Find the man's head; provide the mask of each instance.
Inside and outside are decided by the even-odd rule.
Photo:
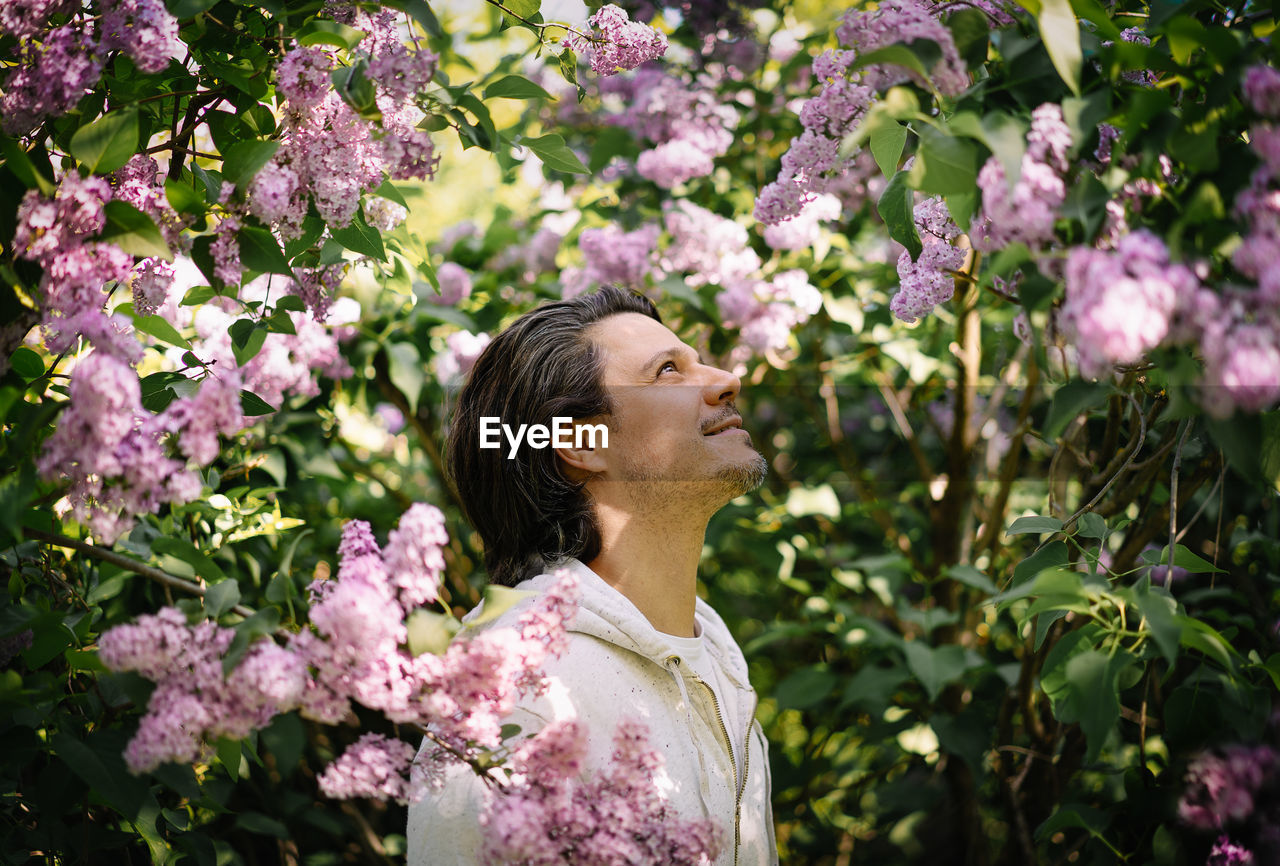
[[[696,353],[663,325],[656,309],[646,297],[607,286],[596,293],[540,307],[523,316],[495,338],[478,359],[459,397],[447,445],[448,469],[461,497],[465,514],[484,542],[486,564],[492,582],[511,585],[544,569],[548,563],[570,555],[589,562],[600,552],[600,536],[587,485],[623,481],[640,491],[677,481],[690,496],[717,500],[713,508],[760,484],[765,471],[764,459],[752,449],[732,404],[740,388],[736,376],[699,363]],[[512,458],[505,436],[499,448],[480,448],[483,418],[496,418],[509,430],[532,424],[552,428],[556,417],[608,425],[608,447],[540,448],[519,445]]]

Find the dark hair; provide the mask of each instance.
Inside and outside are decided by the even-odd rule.
[[[551,428],[553,417],[584,418],[608,414],[612,410],[602,380],[603,356],[585,335],[587,327],[614,314],[637,313],[662,321],[652,302],[644,296],[607,285],[595,293],[544,305],[518,318],[483,350],[460,393],[446,445],[447,468],[467,518],[482,538],[490,582],[510,586],[544,571],[549,563],[565,557],[593,560],[600,551],[599,529],[582,483],[567,477],[553,448],[520,448],[510,460],[504,438],[501,449],[480,449],[480,418],[497,416],[506,425],[540,424]]]

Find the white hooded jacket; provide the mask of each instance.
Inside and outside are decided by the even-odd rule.
[[[770,774],[766,741],[754,716],[757,699],[748,682],[746,660],[721,619],[710,606],[698,598],[695,615],[709,660],[720,669],[723,690],[697,676],[683,660],[668,636],[656,630],[632,602],[577,560],[562,563],[579,575],[581,606],[569,630],[568,651],[543,666],[550,686],[544,695],[523,700],[507,721],[520,726],[523,738],[560,719],[577,719],[588,727],[588,769],[608,764],[615,728],[624,719],[640,720],[649,730],[649,745],[661,753],[666,763],[654,778],[659,790],[683,819],[709,818],[720,824],[725,844],[714,866],[766,866],[778,863],[770,802]],[[407,832],[408,866],[474,866],[483,838],[478,821],[489,795],[483,782],[468,768],[459,766],[440,788],[410,806]],[[544,574],[521,583],[517,589],[543,591],[555,581],[552,574]],[[513,621],[524,605],[517,605],[493,621],[498,625]],[[742,720],[741,730],[729,730],[731,719]]]

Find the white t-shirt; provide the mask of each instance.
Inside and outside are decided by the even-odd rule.
[[[716,665],[706,650],[704,640],[700,634],[693,637],[678,637],[664,634],[664,636],[679,653],[682,665],[686,666],[700,679],[713,689],[727,733],[735,766],[742,770],[742,745],[739,741],[746,730],[746,720],[737,718],[733,711],[733,701],[725,700],[732,687],[726,682],[720,667]]]

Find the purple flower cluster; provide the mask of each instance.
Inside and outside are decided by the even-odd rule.
[[[0,4],[0,29],[22,40],[30,39],[41,32],[53,15],[69,11],[72,7],[71,0],[24,0],[24,2],[9,2]]]
[[[1104,376],[1114,364],[1133,364],[1172,335],[1181,336],[1178,322],[1185,318],[1202,291],[1199,281],[1189,267],[1170,261],[1168,251],[1159,238],[1144,230],[1123,236],[1113,252],[1078,246],[1070,251],[1066,263],[1065,300],[1061,310],[1061,323],[1065,334],[1078,351],[1081,374],[1092,377]]]
[[[585,229],[579,237],[579,247],[583,254],[585,262],[584,270],[586,279],[599,284],[615,284],[634,289],[645,288],[647,278],[653,270],[653,259],[660,229],[655,224],[648,224],[629,232],[610,222],[606,227]]]
[[[822,229],[822,223],[839,219],[843,211],[843,206],[840,199],[829,193],[823,193],[814,197],[804,205],[798,215],[775,225],[766,225],[763,234],[766,245],[777,250],[799,250],[811,247],[819,239]]]
[[[436,276],[439,288],[439,294],[429,291],[423,293],[424,299],[434,304],[442,306],[454,306],[471,296],[473,286],[470,273],[462,266],[454,262],[446,261],[436,271]]]
[[[605,4],[587,22],[598,31],[598,38],[589,41],[572,32],[565,40],[565,46],[579,53],[590,56],[590,66],[595,73],[606,76],[637,67],[644,63],[664,55],[668,47],[667,36],[640,22],[631,20],[623,9],[613,4]]]
[[[256,174],[248,189],[249,210],[265,222],[275,226],[286,240],[300,235],[309,200],[330,227],[340,228],[350,224],[363,196],[381,183],[385,172],[394,179],[427,179],[433,175],[438,161],[428,134],[416,126],[423,115],[413,101],[434,75],[438,58],[429,51],[411,51],[392,36],[395,30],[380,26],[381,17],[370,18],[370,33],[360,45],[370,50],[369,76],[376,84],[380,124],[363,120],[333,90],[329,75],[335,60],[319,47],[297,47],[288,52],[277,67],[276,92],[283,104],[281,145],[272,160]],[[378,221],[395,224],[389,209]]]
[[[995,156],[990,157],[979,172],[978,184],[982,191],[982,209],[974,221],[972,235],[975,248],[984,251],[993,251],[1014,242],[1021,242],[1033,249],[1041,248],[1054,238],[1053,229],[1058,209],[1066,199],[1067,152],[1071,144],[1070,132],[1063,119],[1060,106],[1047,102],[1033,111],[1027,149],[1022,159],[1019,178],[1011,190],[1003,166]]]
[[[1277,822],[1276,802],[1280,787],[1280,752],[1269,746],[1230,745],[1200,754],[1190,762],[1185,779],[1186,787],[1178,805],[1179,818],[1186,824],[1199,830],[1217,832],[1217,836],[1206,866],[1242,866],[1246,864],[1275,862],[1280,856],[1280,833]],[[1246,839],[1253,849],[1241,843]]]
[[[409,768],[414,758],[414,748],[404,741],[373,733],[365,733],[338,758],[328,766],[317,780],[322,795],[334,799],[367,798],[382,800],[391,799],[405,804],[410,798]]]
[[[159,72],[164,70],[172,59],[180,58],[184,46],[180,39],[177,19],[167,10],[163,0],[110,0],[105,5],[102,23],[102,51],[118,50],[128,54],[143,72]]]
[[[905,322],[913,322],[932,312],[934,307],[949,300],[953,295],[955,282],[954,273],[964,262],[965,252],[952,245],[960,233],[941,197],[930,197],[916,204],[912,215],[922,241],[922,251],[916,260],[912,260],[909,251],[903,250],[897,262],[897,270],[900,282],[898,290],[890,301],[890,309],[897,318]]]
[[[24,40],[18,56],[18,62],[4,84],[0,105],[4,131],[17,135],[26,135],[46,119],[64,114],[76,105],[91,89],[101,76],[103,62],[87,27],[70,23],[46,32],[38,41],[32,37]],[[30,29],[24,18],[14,21],[15,26]],[[5,10],[26,5],[20,3],[3,3]]]
[[[624,107],[610,119],[613,124],[629,129],[638,139],[653,144],[638,156],[635,167],[640,175],[666,189],[695,178],[710,175],[714,169],[713,160],[727,152],[734,139],[732,131],[738,122],[738,112],[717,94],[712,83],[701,78],[690,80],[655,69],[644,68],[628,79],[620,79],[601,90]]]
[[[1243,83],[1243,91],[1248,104],[1260,115],[1269,119],[1280,119],[1280,72],[1273,67],[1265,64],[1259,64],[1248,68]]]
[[[467,375],[491,339],[490,335],[486,333],[473,334],[467,331],[457,331],[447,336],[445,342],[445,351],[435,356],[433,363],[436,376],[441,385],[448,387],[457,383]]]
[[[944,95],[960,94],[968,85],[968,75],[951,33],[938,17],[942,10],[915,0],[885,0],[872,11],[848,10],[836,32],[839,43],[860,55],[896,43],[908,43],[918,40],[931,40],[940,47],[941,56],[930,71],[929,77],[935,87]],[[878,92],[908,79],[924,84],[917,73],[898,66],[877,65],[868,68],[864,75],[864,83]]]
[[[204,466],[218,453],[217,436],[233,434],[244,426],[239,400],[239,381],[233,372],[222,371],[225,378],[208,377],[194,394],[175,401],[160,415],[143,410],[138,376],[128,363],[100,349],[81,358],[71,376],[69,405],[36,464],[46,478],[65,478],[71,483],[66,499],[76,519],[89,527],[102,543],[111,543],[132,527],[136,515],[156,511],[161,504],[189,502],[200,494],[202,485],[197,475],[187,469],[185,460],[170,457],[163,440],[171,433],[181,454]]]
[[[106,667],[116,672],[133,671],[157,683],[139,728],[125,750],[125,762],[133,774],[147,772],[166,762],[193,762],[205,752],[205,741],[221,736],[239,739],[266,725],[275,714],[296,708],[301,697],[306,674],[302,659],[268,639],[256,641],[233,671],[224,677],[222,659],[229,649],[235,633],[208,620],[189,626],[183,613],[168,606],[155,615],[143,615],[134,623],[114,626],[99,637],[99,656]]]
[[[642,723],[623,721],[614,734],[612,761],[607,768],[587,780],[580,777],[588,751],[587,734],[580,722],[569,720],[553,723],[521,746],[514,759],[519,781],[500,793],[483,819],[486,830],[481,862],[495,866],[547,866],[567,862],[620,866],[636,863],[657,863],[690,866],[714,861],[724,844],[722,830],[710,820],[686,819],[676,814],[658,790],[655,780],[665,765],[660,753],[648,746],[648,731]]]

